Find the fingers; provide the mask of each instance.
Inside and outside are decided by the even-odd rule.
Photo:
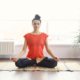
[[[16,58],[11,59],[14,61],[12,62],[15,62],[19,59]]]
[[[57,58],[54,59],[57,61],[59,61],[59,59]]]
[[[59,60],[60,59],[56,60],[59,61]]]
[[[16,62],[15,58],[14,60],[13,58],[13,62]]]
[[[56,60],[59,61],[59,58],[56,57]]]

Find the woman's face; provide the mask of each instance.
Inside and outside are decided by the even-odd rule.
[[[33,28],[35,29],[39,29],[41,25],[39,20],[34,20],[32,24]]]

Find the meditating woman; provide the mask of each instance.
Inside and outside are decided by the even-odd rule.
[[[41,18],[38,14],[36,14],[34,19],[32,21],[32,25],[34,29],[33,32],[26,33],[23,37],[24,37],[24,44],[22,49],[18,56],[16,56],[16,57],[12,59],[16,66],[20,68],[23,68],[29,66],[35,66],[33,65],[38,66],[51,68],[55,68],[53,67],[57,66],[57,63],[59,60],[52,52],[50,48],[49,49],[48,41],[47,37],[49,37],[49,35],[43,32],[40,32],[39,30],[41,23],[40,17]],[[46,56],[44,56],[43,51],[44,45],[46,49],[46,50],[48,53],[49,54],[53,57],[51,58],[50,58]],[[27,46],[29,50],[27,56],[26,54],[26,58],[20,58],[21,56],[25,54],[26,50]]]

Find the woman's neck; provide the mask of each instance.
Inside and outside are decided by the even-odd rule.
[[[30,33],[36,34],[40,34],[42,32],[38,31],[34,31]]]

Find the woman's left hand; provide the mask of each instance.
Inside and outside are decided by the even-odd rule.
[[[55,57],[54,58],[55,61],[59,61],[59,58]]]

